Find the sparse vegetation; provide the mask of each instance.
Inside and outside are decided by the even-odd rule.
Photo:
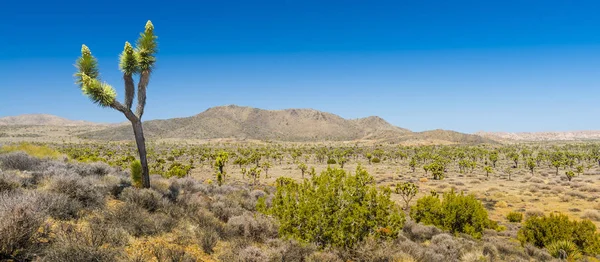
[[[330,256],[335,259],[361,261],[375,258],[427,260],[453,258],[466,260],[487,256],[502,260],[548,260],[557,253],[577,256],[575,251],[562,251],[568,244],[552,241],[541,246],[525,240],[522,246],[512,245],[508,239],[518,238],[519,221],[524,215],[528,220],[551,212],[555,205],[543,205],[548,201],[577,204],[556,207],[573,218],[590,219],[578,228],[578,235],[590,235],[583,228],[598,222],[595,172],[597,164],[594,154],[600,147],[593,143],[553,147],[525,145],[495,146],[337,146],[269,144],[217,144],[195,145],[160,143],[148,143],[148,158],[152,175],[151,189],[136,188],[136,145],[129,143],[62,144],[35,144],[55,151],[66,158],[59,161],[33,157],[21,152],[0,153],[0,193],[11,195],[31,192],[43,208],[34,212],[42,216],[41,232],[32,233],[33,243],[24,243],[10,255],[21,260],[28,256],[68,260],[73,254],[80,257],[94,256],[104,260],[155,259],[166,256],[224,260],[241,259],[239,254],[252,254],[262,259],[281,258],[288,248],[303,248],[273,241],[284,239],[294,239],[309,246],[297,255],[304,259]],[[328,172],[327,158],[347,169],[368,162],[367,153],[381,161],[361,168],[370,175],[367,193],[359,206],[371,206],[357,213],[344,213],[340,195],[332,194],[334,186],[313,187],[317,181],[342,185],[333,178],[357,176],[332,166]],[[128,236],[124,242],[102,242],[98,245],[54,229],[53,225],[72,224],[83,237],[93,231],[86,227],[91,221],[112,230],[92,229],[101,234]],[[395,210],[386,214],[404,217],[398,205],[413,205],[402,223],[385,226],[384,219],[356,219],[372,210]],[[318,220],[313,217],[336,205],[341,213],[335,216],[366,225],[360,230],[351,230],[344,220],[316,231],[307,227],[337,219],[330,216]],[[280,204],[277,190],[305,197],[303,202]],[[578,246],[582,258],[594,255],[592,247],[579,248],[587,240],[565,239]],[[555,176],[552,154],[561,155],[560,176]],[[525,163],[516,168],[508,154],[517,151]],[[536,176],[531,177],[528,162],[534,158]],[[299,221],[309,221],[301,232],[293,230]],[[283,189],[287,186],[306,189],[303,194]],[[281,216],[274,213],[276,206],[289,208]],[[578,175],[569,181],[563,174],[570,170]],[[309,205],[308,196],[314,197],[316,202],[332,205]],[[577,165],[589,167],[581,176]],[[306,165],[303,183],[301,164]],[[471,237],[480,238],[479,242],[468,242]],[[452,204],[443,204],[453,194]],[[392,185],[395,193],[381,185]],[[496,169],[491,159],[497,154]],[[232,248],[223,252],[222,244]],[[46,239],[41,246],[36,238]],[[402,185],[411,185],[404,193]],[[470,194],[454,193],[464,190]]]

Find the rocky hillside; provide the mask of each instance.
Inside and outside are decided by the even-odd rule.
[[[202,139],[225,138],[288,141],[344,141],[361,139],[370,137],[375,138],[393,135],[398,136],[410,134],[409,130],[393,126],[379,117],[371,117],[349,120],[333,114],[310,109],[263,110],[255,108],[230,105],[211,108],[197,115],[190,117],[148,121],[144,123],[144,131],[147,137],[159,139],[173,138],[182,139]],[[133,136],[131,128],[127,126],[121,126],[84,134],[85,138],[104,140],[130,140]]]

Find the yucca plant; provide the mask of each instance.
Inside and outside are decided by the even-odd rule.
[[[570,261],[576,261],[581,258],[581,253],[577,245],[570,241],[566,240],[560,240],[552,243],[546,247],[548,251],[553,257]]]
[[[143,133],[142,118],[146,102],[146,91],[156,60],[155,55],[157,52],[157,38],[154,34],[154,27],[150,20],[145,25],[145,31],[141,33],[134,48],[129,42],[125,42],[124,50],[120,56],[120,61],[119,66],[123,74],[125,90],[125,100],[123,104],[116,100],[117,94],[114,88],[110,85],[101,81],[98,66],[98,62],[86,45],[82,45],[81,55],[76,62],[77,71],[75,75],[77,84],[85,95],[89,97],[93,102],[101,107],[109,107],[121,112],[131,122],[133,129],[142,168],[142,185],[145,189],[150,187],[149,171],[146,153],[145,141]],[[139,80],[137,84],[137,107],[134,114],[132,107],[136,91],[135,84],[133,77],[139,75]]]

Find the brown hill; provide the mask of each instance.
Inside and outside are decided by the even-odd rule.
[[[400,138],[400,140],[408,142],[412,141],[418,144],[425,142],[433,144],[472,144],[493,143],[497,143],[495,140],[487,138],[482,137],[478,135],[471,134],[467,134],[449,130],[435,129],[437,130],[433,130],[421,132],[416,132],[406,136]]]
[[[44,114],[24,114],[24,115],[4,117],[0,118],[0,125],[3,126],[81,126],[104,125],[96,123],[83,121],[71,120],[52,115]]]
[[[255,108],[231,105],[211,108],[197,115],[190,117],[148,121],[144,123],[144,132],[148,138],[163,139],[171,138],[184,139],[203,139],[226,138],[289,141],[347,141],[361,139],[368,137],[377,137],[393,135],[398,136],[410,134],[409,130],[393,126],[379,117],[371,117],[349,120],[333,114],[310,109],[263,110]],[[133,136],[131,128],[127,126],[121,126],[84,134],[85,138],[104,140],[130,140]]]

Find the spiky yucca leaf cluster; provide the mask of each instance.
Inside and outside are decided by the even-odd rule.
[[[132,75],[138,72],[139,71],[138,66],[138,61],[135,53],[133,48],[129,42],[126,42],[125,45],[124,49],[121,55],[120,56],[120,60],[119,67],[123,73],[130,75]]]
[[[154,27],[151,21],[147,21],[145,28],[145,32],[141,33],[136,43],[136,53],[140,71],[151,71],[153,68],[156,61],[155,56],[157,49],[157,44],[156,42],[157,36],[154,35]]]
[[[566,240],[559,240],[554,242],[546,247],[548,251],[553,257],[561,259],[565,259],[570,261],[574,261],[580,259],[582,255],[577,245],[570,241]]]
[[[97,79],[92,78],[84,74],[81,75],[82,83],[82,89],[83,93],[89,97],[92,101],[102,107],[108,107],[112,106],[116,98],[116,92],[113,87],[105,83],[102,83]]]
[[[76,78],[76,83],[83,89],[83,76],[86,75],[91,78],[95,79],[99,77],[99,72],[97,67],[98,63],[96,58],[92,56],[90,49],[86,45],[82,45],[81,53],[81,57],[77,59],[76,64],[78,71],[75,75],[77,79]]]

